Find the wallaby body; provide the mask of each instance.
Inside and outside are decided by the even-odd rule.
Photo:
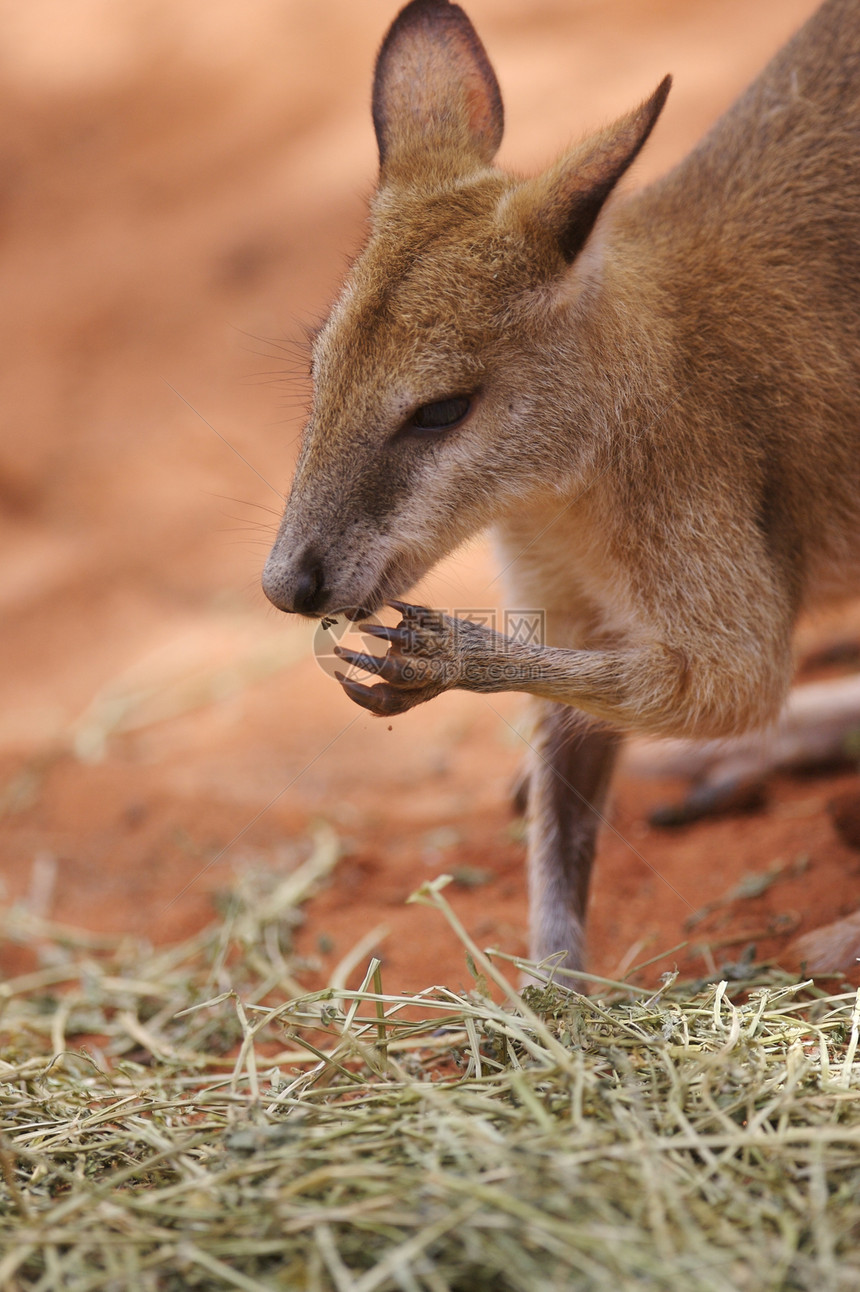
[[[515,643],[482,627],[406,606],[400,628],[371,630],[390,644],[385,661],[343,650],[344,660],[381,674],[373,687],[343,680],[350,697],[377,714],[398,713],[447,689],[522,690],[542,699],[529,779],[530,877],[534,955],[568,952],[570,967],[581,967],[583,920],[595,834],[618,743],[617,729],[719,738],[776,720],[791,682],[791,632],[802,608],[860,590],[860,0],[828,0],[695,150],[667,177],[631,198],[605,201],[652,129],[668,91],[668,80],[639,108],[530,181],[504,174],[491,164],[502,133],[501,99],[484,51],[461,9],[442,0],[412,0],[390,29],[377,63],[373,106],[381,165],[368,242],[314,345],[314,404],[284,521],[264,574],[265,592],[278,607],[316,616],[347,608],[371,611],[404,592],[440,558],[480,529],[494,525],[511,605],[546,610],[547,644]],[[587,728],[569,720],[571,708],[598,721]]]

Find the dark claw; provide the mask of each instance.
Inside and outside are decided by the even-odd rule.
[[[437,633],[443,630],[445,619],[443,612],[420,606],[413,606],[398,601],[389,603],[391,607],[399,611],[402,616],[402,626],[413,631],[417,628],[425,629]]]
[[[350,699],[376,716],[394,716],[411,708],[415,701],[400,693],[384,683],[369,687],[348,679],[342,674],[336,672],[335,676]]]
[[[375,712],[376,699],[374,693],[375,689],[347,679],[343,674],[335,671],[335,677],[349,697],[360,706]]]
[[[364,652],[354,651],[348,648],[340,646],[335,648],[335,653],[349,664],[365,671],[385,682],[408,686],[421,683],[423,679],[420,673],[420,667],[399,655],[388,654],[380,658]]]
[[[390,600],[387,604],[392,608],[399,612],[403,618],[408,618],[428,616],[438,616],[440,612],[434,611],[427,607],[415,605],[396,600]]]
[[[401,647],[406,643],[407,638],[410,634],[410,630],[399,628],[390,628],[383,625],[370,624],[361,626],[361,632],[368,635]]]
[[[349,664],[372,674],[381,674],[385,659],[368,654],[352,650],[342,646],[336,646],[333,651],[337,656],[343,659]]]

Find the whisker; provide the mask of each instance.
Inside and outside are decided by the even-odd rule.
[[[272,534],[276,531],[274,526],[265,524],[262,522],[241,524],[230,528],[224,528],[219,532],[228,532],[232,533],[245,532],[264,532],[268,534]],[[241,520],[242,518],[227,515],[227,519],[236,520]]]
[[[210,491],[204,491],[207,496],[225,501],[233,502],[238,505],[253,507],[267,512],[279,519],[282,513],[266,505],[245,499],[241,499],[228,495],[223,495]]]

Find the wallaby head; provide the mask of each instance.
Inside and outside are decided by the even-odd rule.
[[[313,616],[354,607],[374,611],[387,599],[402,594],[444,555],[507,511],[526,494],[572,480],[591,458],[590,426],[570,427],[570,410],[560,407],[559,348],[575,363],[570,314],[587,311],[588,289],[601,270],[589,242],[604,203],[645,142],[669,93],[669,77],[641,107],[565,154],[547,173],[525,180],[503,173],[492,164],[504,130],[499,86],[480,41],[462,9],[446,0],[411,0],[388,31],[377,60],[373,92],[373,117],[380,157],[379,184],[371,206],[369,237],[313,347],[313,402],[289,502],[262,580],[266,594],[278,608]],[[560,460],[557,437],[534,434],[536,424],[565,426],[566,460]]]

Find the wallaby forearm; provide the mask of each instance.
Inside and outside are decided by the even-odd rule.
[[[761,725],[777,716],[787,687],[785,661],[773,659],[749,642],[718,654],[712,650],[696,655],[664,643],[624,649],[584,650],[521,643],[482,625],[416,607],[401,606],[405,616],[400,627],[367,626],[364,632],[387,643],[390,651],[384,658],[338,646],[335,651],[346,664],[366,670],[379,679],[372,687],[348,678],[342,682],[352,698],[377,715],[393,715],[446,690],[457,688],[485,694],[516,691],[565,705],[622,728],[664,735],[703,734],[719,738],[750,725]]]
[[[716,738],[734,733],[748,721],[755,726],[777,716],[786,688],[781,676],[774,686],[763,667],[756,668],[754,677],[740,670],[727,670],[722,660],[717,668],[712,661],[691,661],[680,651],[664,645],[632,650],[596,651],[538,648],[512,643],[497,656],[481,655],[464,665],[464,679],[456,685],[475,692],[518,691],[569,706],[623,729],[669,735],[694,732]]]

